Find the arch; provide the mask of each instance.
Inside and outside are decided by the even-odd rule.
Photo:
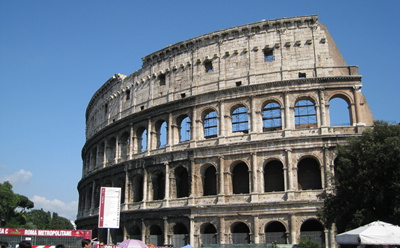
[[[143,200],[144,179],[142,175],[140,174],[135,174],[132,178],[132,184],[133,202],[139,202]]]
[[[217,237],[217,230],[216,228],[213,224],[209,223],[203,223],[200,227],[200,237],[202,245],[205,246],[208,244],[218,244]]]
[[[236,106],[238,107],[234,108],[231,114],[232,124],[232,132],[243,132],[247,133],[249,128],[248,127],[248,111],[246,107],[244,106]]]
[[[150,232],[149,243],[156,246],[162,246],[164,243],[163,233],[161,228],[157,225],[152,225],[151,227],[150,225],[149,232]]]
[[[180,166],[175,169],[176,189],[177,198],[188,197],[189,195],[189,187],[190,189],[189,180],[189,175],[187,169],[182,166]]]
[[[218,133],[218,115],[216,111],[212,110],[208,110],[207,112],[204,112],[203,122],[203,126],[204,138],[210,138],[217,137]]]
[[[316,127],[317,124],[316,111],[315,103],[312,101],[308,99],[301,99],[296,102],[295,107],[295,123],[296,129],[305,128]]]
[[[165,177],[162,171],[155,171],[152,176],[152,186],[153,200],[160,200],[164,199],[165,195]]]
[[[351,113],[349,101],[348,99],[341,95],[334,95],[329,101],[329,111],[330,125],[333,126],[347,126],[351,125],[352,120],[351,119]]]
[[[271,243],[275,242],[277,244],[287,244],[287,230],[286,228],[281,222],[277,221],[272,221],[265,226],[265,243]]]
[[[168,131],[167,122],[163,120],[161,120],[157,122],[155,126],[156,128],[156,138],[157,148],[161,148],[166,146],[168,141]]]
[[[323,225],[317,220],[315,219],[309,219],[304,222],[301,226],[300,231],[300,239],[308,237],[310,237],[312,241],[313,241],[320,244],[321,245],[325,244],[325,240],[324,229]]]
[[[232,186],[233,194],[245,194],[249,193],[249,173],[247,164],[246,163],[242,162],[235,165],[232,170]]]
[[[116,139],[113,137],[112,137],[108,140],[107,144],[106,151],[107,162],[113,162],[115,161],[116,153]]]
[[[133,239],[142,240],[141,234],[142,234],[140,227],[137,225],[133,225],[132,227],[128,229],[128,233],[129,239]]]
[[[319,162],[315,159],[310,157],[306,157],[306,158],[301,159],[297,166],[298,168],[298,184],[299,190],[320,189],[322,188],[321,177],[320,166]]]
[[[191,140],[191,120],[189,116],[186,115],[182,117],[181,116],[180,121],[178,118],[179,136],[179,142],[183,142]]]
[[[146,128],[142,127],[139,127],[137,131],[137,145],[138,149],[137,152],[143,152],[147,150],[148,148],[147,139],[148,133]]]
[[[230,241],[234,244],[246,244],[250,243],[250,230],[248,226],[245,223],[241,222],[237,222],[233,224],[232,223],[231,229],[232,241]]]
[[[262,110],[263,131],[267,131],[280,130],[282,129],[281,106],[278,102],[274,101],[273,101],[266,104],[265,105]]]
[[[105,148],[105,142],[101,142],[101,143],[98,150],[98,157],[97,161],[98,165],[103,167],[104,162]]]
[[[123,158],[127,158],[129,154],[130,137],[129,132],[125,132],[121,135],[120,142],[120,157]]]
[[[188,234],[188,230],[184,224],[180,223],[176,223],[173,227],[172,230],[173,234],[171,238],[172,244],[176,247],[182,247],[188,244],[189,238]]]
[[[272,160],[267,163],[264,168],[264,191],[267,192],[280,191],[284,191],[284,180],[283,165],[281,161],[277,160]]]
[[[203,180],[203,196],[213,195],[217,195],[217,172],[215,166],[211,165],[208,165],[206,169],[202,172]]]

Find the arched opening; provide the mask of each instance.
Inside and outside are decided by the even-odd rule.
[[[299,190],[320,189],[322,188],[321,177],[320,167],[319,162],[312,158],[304,158],[299,162],[298,167],[298,184]]]
[[[207,244],[218,244],[217,237],[217,232],[216,228],[213,224],[209,223],[206,223],[202,225],[200,229],[200,235],[202,246],[207,246]]]
[[[284,182],[283,165],[280,161],[276,160],[274,160],[267,163],[264,169],[264,188],[265,192],[282,191],[284,191]]]
[[[300,229],[300,239],[306,239],[309,237],[313,241],[319,244],[323,247],[322,245],[325,244],[325,240],[324,229],[323,225],[318,221],[316,220],[306,220],[302,225]]]
[[[150,232],[149,243],[155,246],[161,246],[164,244],[163,233],[160,227],[156,225],[152,225],[149,230]]]
[[[281,112],[281,105],[276,102],[270,102],[264,106],[262,113],[263,127],[263,131],[267,131],[280,130],[282,129]]]
[[[186,227],[186,226],[181,223],[177,223],[173,228],[173,234],[171,238],[171,241],[174,247],[182,247],[188,244],[189,239],[188,238],[188,231]]]
[[[107,145],[106,151],[107,161],[109,163],[115,162],[116,152],[116,139],[113,137],[108,140]]]
[[[129,238],[131,239],[142,240],[141,231],[139,226],[137,225],[133,225],[128,231]]]
[[[124,159],[126,159],[127,158],[129,153],[130,137],[128,132],[124,132],[121,136],[120,143],[120,157]]]
[[[217,193],[217,177],[216,170],[214,166],[210,165],[205,171],[203,177],[203,195],[205,196],[212,195],[216,195]]]
[[[139,202],[143,200],[143,176],[139,174],[135,174],[132,180],[133,203],[134,202]]]
[[[189,117],[187,116],[184,118],[183,118],[179,124],[179,141],[182,142],[188,141],[191,140],[191,121]]]
[[[248,131],[248,112],[246,107],[242,106],[233,110],[232,115],[232,132],[243,132],[247,133]]]
[[[104,163],[105,148],[105,144],[106,143],[102,142],[99,147],[98,152],[98,160],[97,158],[98,164],[101,167],[105,166],[103,165]]]
[[[232,241],[230,241],[234,244],[249,244],[250,242],[250,231],[248,226],[242,222],[237,222],[239,223],[234,223],[231,228]]]
[[[316,110],[315,105],[312,101],[308,100],[300,100],[296,102],[295,107],[295,123],[296,129],[306,128],[315,127],[317,126]]]
[[[188,197],[189,195],[189,178],[187,169],[181,166],[175,169],[176,186],[176,190],[177,198]]]
[[[333,126],[347,126],[351,125],[350,111],[349,104],[343,99],[339,97],[334,97],[336,98],[332,98],[329,102],[329,107],[330,125]]]
[[[247,165],[244,163],[239,163],[233,168],[232,173],[232,180],[233,194],[245,194],[249,193],[249,174]]]
[[[285,244],[287,244],[286,232],[286,228],[285,227],[282,223],[277,221],[274,221],[270,223],[265,227],[265,243]]]
[[[168,131],[167,126],[167,122],[163,121],[161,121],[156,125],[157,143],[157,148],[161,148],[166,146],[168,138],[167,136]]]
[[[160,200],[164,199],[165,195],[165,179],[164,174],[160,171],[156,171],[153,175],[152,179],[153,193],[153,200]]]
[[[113,237],[112,239],[113,243],[118,243],[123,241],[124,239],[123,235],[123,231],[122,227],[118,229],[110,229],[113,230],[113,234],[112,237]]]
[[[211,111],[204,116],[203,122],[204,134],[204,138],[208,138],[217,137],[218,131],[218,127],[217,112],[215,111]]]
[[[137,142],[138,152],[143,152],[147,150],[147,129],[143,128],[139,128],[137,132]]]

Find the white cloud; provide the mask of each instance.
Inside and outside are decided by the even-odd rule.
[[[2,177],[2,180],[5,181],[9,181],[12,185],[23,184],[28,184],[30,181],[33,175],[30,171],[26,171],[22,169],[17,172],[11,175],[6,176]]]
[[[77,215],[78,203],[78,201],[72,201],[68,203],[63,202],[57,199],[49,200],[44,197],[36,195],[35,194],[31,200],[34,202],[34,209],[42,209],[46,212],[57,213],[59,216],[64,217],[70,220],[75,220]]]

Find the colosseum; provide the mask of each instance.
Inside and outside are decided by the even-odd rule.
[[[76,223],[79,229],[93,230],[93,236],[105,241],[108,230],[98,228],[100,187],[119,187],[122,191],[119,229],[110,229],[110,242],[117,243],[132,237],[157,246],[168,244],[179,247],[188,244],[195,246],[255,246],[268,243],[295,244],[304,236],[309,236],[324,247],[335,247],[335,230],[326,228],[316,217],[317,209],[323,205],[316,195],[331,188],[330,177],[334,174],[335,146],[345,143],[348,137],[358,135],[369,126],[373,125],[373,116],[361,91],[362,85],[357,66],[347,65],[325,26],[319,22],[317,14],[256,22],[213,32],[170,45],[142,58],[142,68],[129,75],[115,74],[96,91],[86,108],[86,141],[82,150],[83,166],[82,177],[77,187],[79,192],[79,208]],[[337,102],[342,102],[340,112],[349,114],[346,123],[337,123],[331,110]]]

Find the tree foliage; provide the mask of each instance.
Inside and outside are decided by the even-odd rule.
[[[338,156],[335,162],[335,176],[332,180],[333,186],[333,192],[320,194],[320,198],[324,200],[324,206],[319,210],[318,217],[329,227],[335,222],[338,232],[346,231],[369,223],[373,221],[379,220],[398,225],[400,224],[400,125],[390,125],[381,121],[376,121],[373,129],[368,129],[359,136],[350,138],[347,146],[338,146],[337,149]]]
[[[74,228],[68,219],[61,217],[56,213],[45,212],[43,209],[38,210],[32,209],[34,207],[34,203],[25,196],[14,193],[12,189],[12,185],[7,181],[0,184],[0,226],[3,227],[23,228],[46,229],[61,229],[68,230]]]

